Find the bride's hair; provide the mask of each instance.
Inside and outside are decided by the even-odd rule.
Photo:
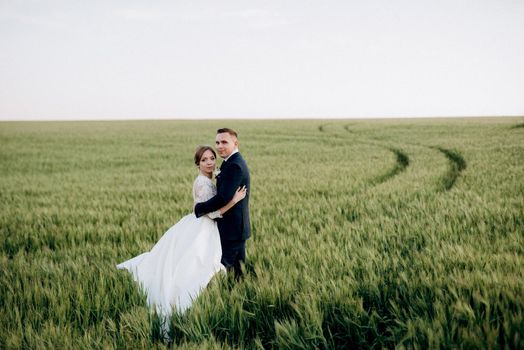
[[[203,154],[208,150],[212,152],[215,158],[216,158],[216,153],[212,147],[208,145],[200,145],[202,146],[198,146],[195,152],[194,159],[196,165],[198,166],[202,157]]]

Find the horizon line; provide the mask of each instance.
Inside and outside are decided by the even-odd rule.
[[[406,116],[380,116],[358,117],[301,117],[242,117],[192,117],[155,117],[149,118],[145,117],[105,118],[78,118],[74,119],[64,118],[25,118],[21,119],[9,118],[0,118],[0,122],[62,122],[117,121],[203,121],[226,120],[240,120],[244,121],[253,120],[335,120],[366,120],[419,119],[454,119],[465,118],[469,119],[474,118],[524,118],[524,114],[504,115],[448,115],[414,116],[410,115]]]

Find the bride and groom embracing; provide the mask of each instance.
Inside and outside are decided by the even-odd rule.
[[[248,167],[238,150],[237,132],[228,128],[217,129],[216,142],[216,149],[223,162],[216,176],[216,187],[212,180],[212,176],[215,169],[216,153],[211,146],[198,146],[195,155],[195,163],[200,171],[193,184],[194,213],[185,216],[165,233],[150,251],[117,265],[118,269],[127,269],[146,292],[148,305],[155,307],[159,314],[169,316],[173,307],[179,312],[187,310],[203,288],[207,285],[215,273],[220,271],[231,270],[238,280],[242,274],[242,264],[245,259],[245,241],[250,237],[249,200],[250,178]]]

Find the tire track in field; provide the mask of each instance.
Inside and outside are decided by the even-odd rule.
[[[326,132],[326,131],[325,127],[329,124],[327,123],[323,124],[321,124],[318,126],[318,130],[321,132]]]
[[[408,154],[399,148],[394,146],[381,144],[382,140],[372,137],[368,137],[369,141],[361,140],[363,144],[371,145],[384,148],[394,153],[396,158],[395,165],[384,173],[373,178],[367,181],[365,185],[355,189],[348,194],[354,196],[377,186],[391,179],[406,170],[410,164],[410,158]],[[432,146],[408,142],[407,144],[428,149],[436,150],[443,154],[447,159],[449,163],[449,170],[441,176],[441,184],[436,188],[437,192],[443,192],[448,191],[453,187],[467,165],[466,161],[459,151],[446,148],[439,146]],[[352,222],[358,221],[360,216],[360,212],[346,208],[339,208],[340,213],[347,221]],[[321,124],[318,128],[324,135],[339,138],[345,139],[343,135],[333,134],[326,130],[326,124]],[[348,134],[356,135],[359,134],[350,128],[350,123],[343,127]]]
[[[355,133],[351,128],[350,130],[350,125],[352,124],[348,124],[344,125],[344,130],[345,128],[346,132],[353,134],[355,134]]]
[[[407,169],[410,164],[410,159],[408,154],[395,146],[390,146],[399,144],[393,140],[382,140],[372,135],[363,135],[360,137],[359,133],[351,129],[350,124],[348,124],[343,126],[347,133],[345,138],[343,135],[338,136],[344,139],[354,138],[363,143],[385,148],[394,153],[396,157],[396,163],[394,167],[382,175],[371,180],[365,185],[350,192],[345,202],[342,202],[340,207],[336,207],[336,214],[333,219],[337,226],[347,224],[352,225],[373,213],[366,205],[358,205],[358,197],[378,185],[391,179]],[[459,151],[443,147],[439,145],[432,146],[407,142],[405,144],[432,150],[430,153],[437,151],[444,155],[448,159],[449,168],[442,176],[439,171],[431,173],[440,176],[441,181],[435,188],[433,184],[425,185],[431,193],[433,189],[436,196],[452,189],[458,179],[462,174],[467,165],[466,161]],[[411,203],[416,194],[414,192],[402,194],[402,202],[395,205],[387,206],[391,208],[391,212],[396,212],[403,213],[410,204],[405,203]],[[421,251],[426,245],[426,241],[421,241],[413,238],[408,235],[404,246],[401,251]],[[316,228],[316,232],[319,232],[329,224],[327,223]],[[363,199],[367,198],[364,194]]]
[[[407,143],[410,145],[436,150],[443,154],[447,158],[449,166],[448,170],[441,176],[441,184],[437,187],[437,191],[440,192],[449,191],[455,184],[457,180],[462,174],[462,172],[467,168],[467,163],[462,154],[458,150],[449,149],[439,146],[430,146],[421,144],[413,143]]]
[[[461,153],[456,150],[449,149],[439,146],[430,146],[421,144],[413,143],[407,143],[419,147],[423,147],[436,150],[440,152],[448,159],[449,167],[448,171],[442,175],[441,179],[441,185],[436,189],[439,191],[449,191],[455,184],[457,180],[461,175],[466,168],[467,167],[467,163]],[[349,128],[350,124],[346,124],[344,127],[345,130],[354,134],[355,132]],[[524,122],[516,125],[512,126],[512,128],[517,128],[524,127]]]
[[[524,122],[520,123],[519,123],[511,126],[510,129],[515,129],[524,128]]]
[[[444,148],[437,146],[429,146],[429,148],[437,149],[447,157],[449,164],[449,168],[442,178],[441,191],[449,191],[453,187],[461,173],[466,169],[467,165],[466,161],[463,157],[458,151]]]
[[[390,180],[407,169],[410,164],[410,158],[408,154],[401,149],[393,146],[388,146],[369,140],[363,140],[358,137],[358,142],[361,144],[374,146],[380,148],[385,149],[394,154],[395,158],[394,165],[386,168],[383,173],[364,179],[363,183],[359,186],[350,190],[346,193],[348,200],[356,197],[362,193],[369,191],[377,186]],[[336,210],[335,220],[339,220],[339,224],[343,222],[354,222],[359,221],[361,214],[359,210],[351,209],[351,205],[346,207],[337,207]],[[330,123],[317,124],[318,135],[324,140],[327,138],[336,143],[348,144],[346,135],[332,132],[327,126],[332,124]],[[318,233],[327,225],[331,224],[328,222],[314,222],[312,226],[315,232]],[[346,132],[359,135],[347,127]],[[324,192],[319,195],[325,196]]]
[[[410,159],[408,155],[400,149],[392,147],[385,146],[371,142],[362,142],[365,144],[376,146],[387,149],[391,152],[395,154],[395,165],[385,172],[377,176],[370,181],[371,186],[376,186],[385,182],[391,179],[395,176],[406,170],[410,163]]]
[[[385,182],[389,180],[395,176],[406,170],[410,163],[410,159],[407,153],[398,148],[390,146],[386,146],[379,144],[375,142],[362,142],[365,144],[376,146],[387,149],[388,150],[395,154],[396,163],[393,167],[384,173],[371,180],[371,185],[375,186]],[[350,124],[345,124],[344,128],[346,132],[354,135],[356,133],[350,129]]]
[[[386,149],[395,155],[395,164],[383,173],[373,177],[364,182],[362,186],[354,189],[348,193],[348,197],[353,197],[359,194],[386,182],[407,169],[410,164],[410,160],[409,155],[400,149],[392,146],[386,146],[376,142],[370,141],[360,141],[360,143]],[[349,222],[359,221],[360,213],[354,210],[347,208],[338,208],[339,214]],[[320,133],[339,140],[340,141],[347,141],[347,138],[343,135],[330,132],[325,128],[329,123],[319,124],[317,128]],[[357,134],[347,126],[345,129],[348,133]],[[323,225],[319,224],[315,229],[317,233],[318,233]]]

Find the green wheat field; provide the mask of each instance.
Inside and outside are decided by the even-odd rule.
[[[23,348],[94,349],[205,348],[287,349],[304,348],[477,348],[524,349],[524,118],[468,118],[460,119],[217,121],[0,122],[0,349]],[[247,243],[246,279],[237,284],[225,275],[216,276],[186,314],[174,314],[170,321],[172,343],[163,341],[159,332],[159,318],[148,311],[146,299],[127,271],[117,270],[114,265],[150,249],[168,228],[192,210],[191,187],[197,171],[192,158],[197,144],[214,144],[215,130],[227,126],[239,131],[240,149],[250,168],[252,180],[251,199],[252,238]]]

